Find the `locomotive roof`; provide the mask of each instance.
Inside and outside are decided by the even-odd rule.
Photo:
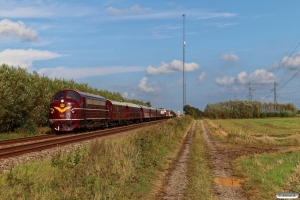
[[[128,103],[124,102],[115,101],[107,99],[109,101],[114,105],[118,105],[127,106],[127,104]]]
[[[103,96],[88,93],[84,92],[76,91],[77,92],[83,97],[91,99],[96,100],[106,101],[106,98],[102,97]]]
[[[137,108],[141,108],[141,106],[136,104],[131,103],[127,103],[128,106]]]

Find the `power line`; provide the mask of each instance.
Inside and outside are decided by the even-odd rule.
[[[282,94],[290,94],[298,92],[300,92],[300,90],[295,91],[286,93],[279,93]]]
[[[265,84],[267,82],[275,75],[276,75],[277,72],[283,67],[285,63],[291,56],[298,47],[300,45],[300,41],[293,50],[288,57],[280,66],[273,75],[269,77],[266,81],[261,84],[261,86]],[[299,36],[287,52],[289,52],[292,47],[293,46],[295,45],[298,40],[299,40],[300,36]],[[284,55],[284,58],[287,54],[287,53]]]

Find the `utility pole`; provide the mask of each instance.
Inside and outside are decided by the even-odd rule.
[[[251,89],[250,82],[249,80],[248,87],[249,91],[248,98],[249,98],[248,101],[252,102],[252,92],[250,92],[255,90],[253,89]]]
[[[274,104],[277,103],[277,99],[276,86],[278,86],[278,83],[277,85],[275,80],[274,85]]]
[[[182,15],[183,19],[183,109],[186,104],[186,82],[185,78],[186,80],[185,69],[185,47],[186,43],[185,38],[185,14]]]

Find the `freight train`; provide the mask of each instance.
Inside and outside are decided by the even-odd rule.
[[[162,109],[143,106],[131,103],[115,101],[107,99],[101,96],[74,90],[61,90],[53,95],[50,105],[49,116],[49,125],[53,131],[60,132],[66,132],[83,129],[103,128],[113,126],[124,125],[132,123],[137,123],[146,121],[155,120],[172,117],[172,116],[169,110]]]

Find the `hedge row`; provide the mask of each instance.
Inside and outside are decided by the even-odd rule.
[[[0,68],[0,132],[7,131],[13,131],[18,128],[30,129],[34,127],[47,125],[49,106],[52,95],[59,90],[66,89],[72,89],[100,95],[111,100],[126,101],[138,104],[145,105],[143,102],[135,100],[129,100],[122,97],[120,93],[116,92],[110,92],[106,90],[99,90],[91,87],[87,84],[81,83],[75,83],[74,80],[56,79],[51,79],[47,77],[39,75],[37,72],[29,73],[24,69],[3,64]]]
[[[294,104],[290,103],[285,104],[273,103],[264,103],[256,101],[251,102],[249,101],[223,101],[225,102],[213,103],[207,105],[204,111],[203,116],[216,119],[232,119],[253,118],[276,117],[291,117],[296,115],[297,109]]]

